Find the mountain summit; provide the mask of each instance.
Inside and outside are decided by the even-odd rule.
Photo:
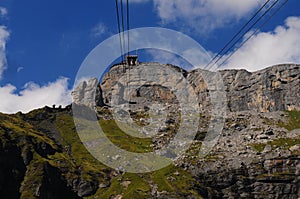
[[[245,70],[224,70],[218,71],[223,81],[224,89],[226,93],[228,111],[232,112],[249,110],[261,112],[266,112],[290,110],[300,110],[300,65],[292,64],[284,64],[274,66],[258,71],[252,73]],[[135,82],[146,84],[140,81],[145,77],[138,75],[130,74],[130,70],[129,66],[120,64],[112,67],[109,72],[105,74],[100,87],[96,79],[92,79],[87,82],[83,82],[77,87],[73,93],[74,102],[77,104],[85,104],[91,106],[85,102],[91,99],[96,99],[96,105],[110,104],[112,92],[112,88],[119,89],[116,93],[121,91],[121,87],[125,87],[125,84],[132,84]],[[201,69],[196,69],[191,71],[187,71],[176,66],[170,65],[164,65],[156,63],[143,63],[138,66],[130,66],[135,68],[140,72],[139,66],[149,67],[151,71],[151,66],[157,65],[175,70],[183,75],[193,87],[198,97],[199,104],[206,107],[209,103],[209,89],[206,82],[203,78],[204,72],[209,72]],[[162,89],[159,98],[172,98],[172,93]],[[132,95],[136,97],[138,92],[145,89],[138,88]],[[176,85],[177,82],[171,82],[175,80],[169,77],[170,84]],[[89,92],[96,86],[98,86],[94,93]],[[147,96],[156,100],[159,97]],[[121,79],[127,80],[123,82],[119,81]],[[153,94],[156,92],[149,92],[149,95]],[[163,82],[156,82],[157,85]],[[149,89],[153,89],[152,85]]]
[[[300,66],[291,64],[275,66],[252,73],[245,70],[225,70],[214,73],[199,69],[188,71],[175,66],[155,63],[143,63],[132,68],[122,65],[115,65],[103,77],[101,83],[94,79],[80,83],[73,92],[74,104],[65,108],[45,107],[26,114],[20,113],[9,115],[0,113],[0,198],[41,198],[45,199],[62,198],[212,198],[282,198],[296,199],[300,197],[299,186],[300,160]],[[191,104],[199,109],[199,121],[195,138],[190,148],[170,165],[159,170],[146,173],[129,173],[123,168],[111,168],[96,160],[85,147],[86,145],[101,144],[101,140],[95,140],[87,131],[88,141],[83,145],[76,131],[73,108],[79,106],[85,122],[80,124],[80,128],[87,127],[91,119],[84,117],[91,111],[96,113],[97,119],[107,138],[115,145],[124,150],[136,153],[146,153],[164,148],[175,136],[183,121],[180,116],[189,112],[181,98],[188,96],[194,91],[198,104]],[[211,122],[218,119],[213,117],[213,100],[225,101],[224,108],[224,125],[216,144],[206,156],[200,158],[199,153],[211,126]],[[112,105],[123,108],[129,115],[134,124],[140,127],[141,133],[151,134],[151,129],[155,129],[158,133],[150,137],[142,138],[130,135],[119,126]],[[138,68],[153,66],[166,68],[160,72],[148,70],[146,76]],[[221,88],[224,99],[213,99],[213,91],[219,92]],[[214,80],[220,83],[221,87],[210,86],[211,77],[222,77]],[[156,116],[162,113],[166,120],[156,120]],[[173,71],[174,75],[170,77],[163,71]],[[158,82],[151,81],[157,79],[156,75],[161,75]],[[184,90],[185,81],[190,86]],[[182,79],[175,79],[177,73]],[[172,86],[182,90],[179,93]],[[111,161],[121,158],[117,155]]]

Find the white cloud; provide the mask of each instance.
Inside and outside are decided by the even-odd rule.
[[[243,68],[252,71],[262,69],[268,66],[285,63],[300,63],[300,17],[290,17],[285,20],[285,25],[276,27],[274,31],[270,32],[261,32],[259,33],[241,47],[228,61],[225,68]]]
[[[49,82],[48,84],[41,86],[33,82],[27,82],[20,92],[16,93],[17,88],[14,85],[8,84],[4,86],[0,87],[0,112],[7,113],[15,113],[19,111],[28,112],[34,109],[46,106],[58,105],[62,105],[64,106],[70,104],[72,101],[71,94],[71,90],[68,89],[68,78],[62,77],[53,82]],[[3,73],[7,66],[6,53],[6,43],[9,38],[10,34],[5,26],[0,26],[0,81]],[[5,17],[7,14],[7,10],[0,6],[0,17]],[[22,67],[17,68],[17,72],[19,72],[24,68]]]
[[[177,24],[181,26],[188,27],[198,32],[206,33],[213,30],[227,25],[244,17],[248,16],[248,14],[264,2],[260,1],[252,0],[190,0],[153,0],[157,12],[163,23],[168,23]]]
[[[10,35],[5,26],[0,26],[0,80],[2,77],[3,72],[6,68],[6,50],[5,52],[6,47],[6,43],[9,37],[9,35]]]
[[[71,103],[71,92],[68,88],[68,78],[62,77],[53,82],[51,82],[44,86],[40,86],[32,82],[27,83],[24,87],[19,93],[15,93],[16,87],[10,84],[6,85],[7,86],[0,87],[0,112],[7,113],[15,113],[19,111],[25,112],[25,113],[31,110],[42,107],[46,106],[52,106],[53,104],[66,106]]]
[[[102,36],[108,31],[106,26],[104,25],[106,24],[99,22],[101,23],[99,23],[93,28],[91,32],[92,36],[96,38],[100,38]]]
[[[6,17],[8,13],[7,9],[3,7],[0,7],[0,16],[2,17]]]

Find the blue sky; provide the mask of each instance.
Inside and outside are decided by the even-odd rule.
[[[46,105],[59,104],[65,105],[71,102],[70,94],[77,71],[87,54],[102,41],[118,32],[115,12],[115,2],[111,0],[67,0],[63,1],[59,0],[0,0],[0,99],[0,111],[10,113],[20,110],[24,112]],[[200,0],[176,0],[172,1],[164,0],[130,0],[131,28],[148,27],[164,27],[183,32],[197,41],[212,55],[218,52],[232,36],[251,16],[266,1],[254,0],[212,0],[208,1]],[[223,68],[244,68],[253,71],[272,65],[282,63],[300,63],[300,2],[296,0],[289,0],[287,4],[248,42],[225,64]],[[141,57],[141,61],[151,61],[170,62],[173,58],[167,55],[163,57],[151,53],[147,56]]]

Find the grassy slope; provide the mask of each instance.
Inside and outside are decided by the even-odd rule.
[[[20,190],[23,198],[33,198],[35,192],[39,183],[41,183],[43,175],[43,164],[48,163],[52,166],[60,169],[64,178],[69,182],[79,178],[83,179],[96,185],[105,184],[106,188],[99,188],[95,194],[86,198],[107,198],[121,194],[125,198],[141,198],[150,197],[153,185],[157,185],[158,191],[162,192],[166,191],[182,197],[189,195],[194,195],[197,199],[202,197],[194,190],[197,182],[189,173],[172,165],[168,167],[155,172],[143,174],[134,174],[128,173],[112,176],[112,170],[95,159],[85,148],[81,142],[76,132],[73,119],[68,113],[64,112],[47,113],[43,108],[30,113],[25,117],[30,118],[41,117],[39,124],[42,129],[46,129],[57,128],[60,135],[60,143],[56,143],[53,138],[49,138],[45,133],[38,130],[31,123],[24,120],[22,115],[8,115],[0,114],[1,123],[0,126],[0,137],[3,148],[8,140],[4,132],[11,131],[9,138],[10,142],[13,140],[23,150],[30,150],[33,154],[33,158],[29,164]],[[118,129],[113,121],[105,120],[100,121],[101,126],[113,143],[127,150],[135,152],[140,152],[151,151],[150,145],[151,141],[148,139],[133,139],[125,134],[119,129]],[[43,157],[36,152],[33,145],[37,145],[42,142],[49,144],[56,152],[52,155],[48,154],[47,157]],[[30,137],[32,143],[25,143],[20,140],[25,137]],[[40,123],[46,119],[52,122]]]
[[[274,149],[279,147],[283,149],[288,149],[292,146],[299,144],[300,146],[300,135],[295,138],[279,138],[272,141],[270,141],[266,143],[259,143],[251,144],[252,147],[256,150],[260,152],[262,152],[264,149],[266,145],[270,145]],[[278,125],[278,126],[286,129],[290,131],[300,128],[300,111],[287,111],[288,117],[288,121],[286,122],[281,122],[275,124]]]

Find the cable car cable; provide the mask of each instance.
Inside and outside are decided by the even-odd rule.
[[[254,22],[255,23],[251,25],[244,34],[239,37],[220,57],[215,61],[211,67],[208,68],[211,68],[212,67],[223,58],[225,54],[226,54],[241,40],[255,25],[260,21],[261,21],[264,16],[270,12],[270,10],[281,0],[276,0],[260,17]]]
[[[262,25],[257,28],[241,45],[223,61],[220,65],[221,66],[231,58],[240,48],[254,36],[263,26],[265,26],[268,21],[273,17],[274,17],[275,13],[276,15],[280,9],[288,2],[288,0],[284,0],[286,1],[284,2],[276,9],[274,13],[267,18]]]
[[[261,6],[259,10],[257,10],[255,14],[249,19],[231,39],[231,40],[227,42],[223,48],[217,53],[205,67],[206,68],[222,53],[237,36],[247,27],[250,23],[262,10],[271,0],[267,0],[263,5],[264,6]]]
[[[118,29],[119,36],[120,46],[120,50],[122,62],[123,62],[123,47],[122,42],[121,31],[120,22],[120,18],[119,9],[118,0],[115,0],[116,12],[117,17]]]

